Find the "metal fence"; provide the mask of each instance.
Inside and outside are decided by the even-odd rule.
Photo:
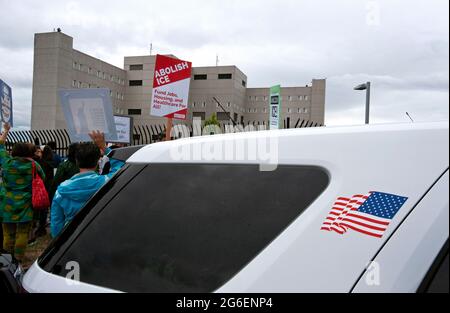
[[[15,142],[29,142],[38,145],[43,145],[54,141],[56,145],[56,151],[60,156],[65,157],[67,154],[67,149],[71,142],[69,135],[66,129],[51,130],[28,130],[12,131],[9,133],[8,140],[6,144],[7,149],[10,150]],[[165,125],[135,125],[133,129],[132,145],[141,145],[148,144],[160,141],[165,137]],[[311,121],[298,119],[294,125],[290,124],[290,121],[285,119],[283,123],[284,128],[294,128],[317,127],[323,126],[322,124]],[[268,128],[268,121],[263,123],[257,122],[247,122],[247,124],[239,124],[240,126],[245,128],[246,126],[251,125],[255,127],[255,130],[258,130],[258,126],[263,125]],[[229,123],[221,123],[220,127],[222,132],[225,132],[226,128],[233,125]],[[189,131],[189,135],[193,137],[193,129],[192,125],[185,125]]]

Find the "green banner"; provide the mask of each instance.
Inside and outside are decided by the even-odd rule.
[[[282,128],[281,125],[281,85],[277,85],[270,88],[269,107],[269,120],[270,130],[274,129],[278,129]]]

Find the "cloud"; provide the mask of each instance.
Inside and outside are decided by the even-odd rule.
[[[151,42],[155,53],[171,53],[181,58],[193,61],[194,66],[213,66],[218,53],[221,65],[237,65],[248,77],[248,87],[268,86],[277,83],[287,86],[301,86],[310,82],[312,78],[327,78],[326,121],[328,125],[360,123],[364,118],[364,94],[353,90],[354,85],[367,81],[372,81],[373,121],[402,121],[405,109],[425,120],[448,118],[449,34],[449,2],[438,0],[423,1],[383,0],[376,1],[340,0],[300,1],[296,0],[264,1],[257,0],[201,1],[152,1],[136,0],[125,3],[112,1],[63,1],[51,0],[43,2],[29,0],[15,1],[1,0],[3,14],[0,20],[0,77],[13,86],[16,124],[29,126],[33,62],[33,33],[50,31],[58,27],[74,38],[74,48],[118,66],[123,67],[123,56],[148,54]]]

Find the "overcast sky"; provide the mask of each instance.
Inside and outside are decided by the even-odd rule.
[[[14,115],[16,126],[29,127],[31,114],[31,98],[33,59],[33,34],[39,32],[47,32],[59,27],[74,39],[74,48],[123,68],[123,56],[148,54],[151,41],[154,53],[173,54],[180,58],[192,61],[194,66],[214,66],[217,53],[221,65],[236,65],[248,76],[248,87],[267,87],[279,83],[283,86],[302,86],[309,83],[312,78],[327,78],[326,105],[326,125],[364,124],[364,92],[352,91],[356,84],[372,81],[372,96],[371,119],[374,123],[397,122],[409,122],[406,111],[417,121],[449,120],[449,0],[390,0],[376,1],[354,0],[267,0],[141,1],[62,1],[0,0],[2,15],[0,19],[0,77],[13,88]]]

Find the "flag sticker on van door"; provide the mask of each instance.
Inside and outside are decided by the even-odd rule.
[[[381,238],[396,214],[407,200],[409,198],[401,196],[380,192],[369,192],[368,194],[362,195],[355,195],[350,198],[344,197],[339,197],[333,205],[331,210],[322,225],[321,230],[329,231],[333,231],[343,235],[349,230],[356,231],[366,235]]]

